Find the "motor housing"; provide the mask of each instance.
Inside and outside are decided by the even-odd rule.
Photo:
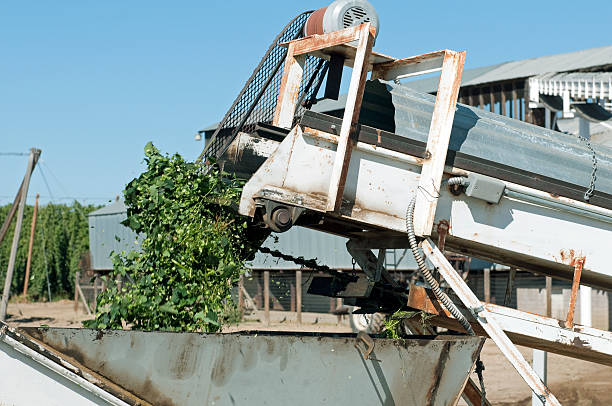
[[[328,33],[369,22],[376,28],[375,38],[378,34],[380,25],[378,15],[373,6],[367,0],[336,0],[328,6],[315,11],[311,15],[304,26],[304,36]]]

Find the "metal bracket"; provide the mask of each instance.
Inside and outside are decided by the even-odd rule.
[[[363,356],[364,360],[381,361],[370,357],[374,349],[375,344],[373,339],[366,333],[361,331],[356,335],[356,340],[354,346]],[[359,344],[362,343],[366,346],[366,350],[362,350]]]
[[[396,289],[400,286],[398,283],[389,273],[384,267],[381,259],[384,259],[384,253],[377,258],[371,250],[362,248],[359,245],[355,240],[349,240],[347,243],[347,250],[370,280],[377,283],[377,277],[378,273],[388,283]]]

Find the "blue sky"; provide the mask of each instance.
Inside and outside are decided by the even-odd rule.
[[[40,168],[33,176],[28,201],[38,192],[43,201],[69,202],[72,197],[87,203],[103,204],[120,193],[126,183],[141,172],[144,145],[151,140],[164,152],[179,152],[189,159],[195,159],[203,146],[192,138],[197,130],[219,120],[228,108],[273,38],[290,18],[307,9],[314,9],[327,5],[327,1],[264,1],[256,2],[79,0],[75,1],[6,1],[0,7],[0,205],[12,201],[24,172],[28,157],[1,156],[5,152],[27,152],[32,145],[43,149]],[[444,48],[467,51],[467,68],[612,44],[609,22],[612,6],[610,0],[585,2],[582,11],[577,2],[547,1],[481,2],[434,1],[424,2],[371,0],[381,18],[381,30],[375,49],[390,56],[403,57]],[[50,191],[46,187],[42,175],[47,179]]]

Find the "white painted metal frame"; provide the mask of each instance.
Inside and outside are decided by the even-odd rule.
[[[428,237],[422,242],[422,247],[425,254],[466,307],[473,313],[481,326],[495,343],[500,350],[538,397],[544,403],[548,405],[562,405],[549,390],[508,337],[498,322],[480,301],[467,285],[442,253]]]
[[[427,236],[431,235],[444,168],[461,81],[465,58],[465,52],[459,52],[448,50],[444,50],[376,65],[373,69],[372,79],[392,80],[441,71],[435,105],[428,136],[428,140],[419,183],[415,211],[415,233],[420,236]]]
[[[355,141],[350,139],[352,137],[359,118],[365,85],[366,78],[368,70],[366,65],[369,60],[374,40],[374,34],[370,29],[370,23],[365,23],[362,27],[359,37],[359,42],[356,55],[343,118],[338,142],[337,151],[330,180],[326,210],[329,212],[338,212],[341,205],[351,153]]]
[[[417,222],[415,228],[418,235],[425,236],[431,234],[436,208],[436,197],[440,187],[461,80],[466,53],[444,50],[397,60],[383,56],[378,57],[390,59],[380,63],[375,63],[372,58],[372,48],[374,40],[374,28],[368,23],[327,34],[311,36],[289,42],[285,66],[283,73],[273,124],[285,128],[291,127],[303,72],[303,67],[306,54],[319,52],[346,44],[355,40],[359,41],[352,64],[353,68],[345,109],[327,195],[326,212],[338,213],[341,206],[352,149],[355,143],[352,139],[358,122],[367,73],[371,64],[372,79],[392,80],[439,71],[441,75],[427,143],[427,155],[424,162],[416,207]]]
[[[482,305],[496,320],[514,344],[538,349],[555,353],[561,355],[605,365],[612,366],[612,332],[601,330],[578,324],[569,327],[559,320],[494,304],[482,302]],[[462,327],[442,305],[432,297],[430,292],[423,287],[412,285],[409,293],[408,306],[439,317],[431,318],[431,324],[453,330],[464,331]],[[476,334],[485,336],[486,332],[480,328],[475,319],[469,319]]]
[[[504,181],[506,192],[496,206],[465,195],[453,196],[447,188],[442,188],[437,204],[435,222],[446,220],[451,225],[445,242],[448,249],[530,271],[571,280],[576,256],[587,257],[580,283],[600,288],[612,289],[612,270],[609,266],[609,242],[612,235],[612,211],[563,197],[554,197],[544,192]],[[256,199],[261,198],[325,213],[332,165],[335,159],[337,135],[297,125],[243,187],[239,213],[249,216],[255,215]],[[353,149],[344,197],[350,203],[340,212],[340,217],[347,221],[401,233],[406,231],[405,217],[408,201],[417,191],[422,162],[421,158],[357,141]],[[445,167],[448,176],[468,176],[467,171]],[[396,246],[372,246],[368,248],[407,248],[407,239],[401,238]]]
[[[419,236],[430,236],[432,231],[437,204],[448,148],[465,59],[465,52],[445,51],[439,85],[426,148],[426,154],[421,173],[416,200],[415,213],[415,233]]]

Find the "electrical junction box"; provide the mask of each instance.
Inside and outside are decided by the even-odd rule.
[[[466,189],[466,195],[472,197],[486,201],[490,203],[498,204],[505,189],[505,185],[501,180],[478,174],[470,174],[468,177],[469,184]]]

